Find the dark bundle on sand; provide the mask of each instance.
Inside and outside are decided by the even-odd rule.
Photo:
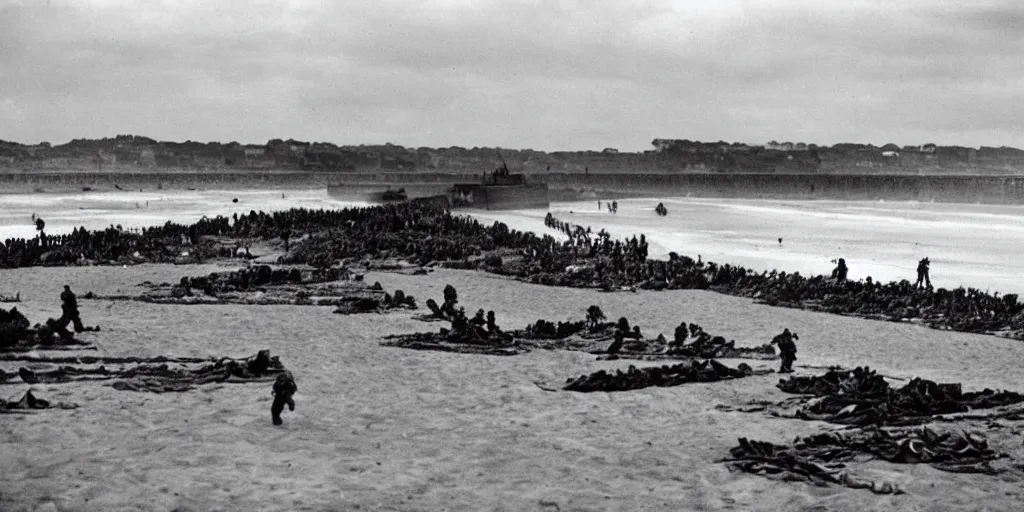
[[[637,326],[630,327],[629,321],[624,317],[617,322],[603,322],[605,316],[598,306],[591,306],[587,313],[587,320],[556,322],[541,319],[521,330],[514,331],[514,335],[526,343],[540,348],[584,351],[592,353],[609,354],[598,359],[639,359],[643,360],[741,358],[766,360],[779,358],[774,349],[769,343],[758,347],[735,347],[735,341],[726,341],[724,337],[710,335],[698,325],[684,322],[677,328],[672,342],[661,336],[654,339],[645,339]],[[617,332],[622,334],[622,343],[615,342]],[[688,338],[692,339],[691,343],[686,342]]]
[[[635,390],[653,386],[666,387],[679,385],[692,382],[712,382],[749,376],[755,373],[751,367],[742,362],[735,370],[713,360],[706,360],[667,366],[638,369],[631,364],[625,373],[617,369],[615,375],[604,370],[572,379],[567,379],[564,389],[569,391],[588,392],[602,391],[606,392]]]
[[[90,293],[84,296],[88,299],[113,300],[130,300],[162,304],[193,305],[217,305],[234,304],[257,305],[291,305],[338,306],[343,312],[352,310],[358,313],[363,304],[374,302],[377,308],[415,308],[415,300],[398,290],[393,298],[377,283],[371,287],[359,280],[340,280],[351,276],[347,269],[310,269],[286,268],[274,269],[265,265],[232,272],[212,273],[204,277],[182,277],[178,284],[145,282],[139,285],[147,289],[140,295],[113,295],[101,296]]]
[[[169,366],[167,357],[150,359],[131,358],[134,365],[116,368],[98,367],[87,367],[80,365],[64,365],[53,370],[35,371],[23,367],[18,370],[23,381],[30,384],[52,384],[86,380],[99,380],[120,379],[111,384],[115,389],[137,391],[162,392],[173,391],[177,392],[188,391],[198,385],[221,382],[261,382],[272,379],[285,370],[278,357],[270,355],[269,350],[261,350],[254,356],[243,359],[222,358],[213,362],[205,361],[196,365],[197,360],[187,359],[174,361],[180,366],[173,368]]]
[[[24,315],[15,307],[8,311],[0,307],[0,347],[9,347],[24,341],[30,337],[29,331],[30,323]]]
[[[665,353],[670,356],[700,358],[744,358],[765,360],[778,358],[775,349],[769,344],[763,344],[757,347],[736,347],[734,339],[727,342],[723,336],[714,336],[708,333],[698,324],[682,322],[676,329],[672,340],[666,348]],[[687,343],[688,336],[691,341]]]
[[[397,289],[394,294],[384,293],[382,289],[378,289],[383,293],[383,297],[374,296],[350,298],[339,304],[334,313],[340,314],[383,313],[390,310],[401,309],[413,310],[417,309],[415,298],[410,295],[406,295],[403,290]],[[374,285],[379,287],[379,282]]]
[[[1024,395],[1008,391],[995,391],[988,389],[978,392],[963,392],[960,383],[944,384],[917,378],[899,388],[892,388],[884,378],[868,368],[857,368],[853,370],[830,370],[824,375],[809,377],[793,377],[779,382],[778,387],[786,392],[813,395],[820,398],[810,400],[794,413],[798,418],[856,425],[902,425],[925,423],[936,415],[963,413],[978,409],[986,409],[1024,402]]]
[[[297,268],[282,268],[274,269],[267,265],[260,265],[231,272],[212,273],[202,277],[182,277],[178,285],[186,292],[191,294],[193,290],[201,291],[207,295],[213,296],[227,292],[245,291],[251,288],[270,285],[295,284],[301,284],[305,282],[324,282],[337,279],[334,275],[325,276],[320,273],[304,272]]]
[[[989,462],[1004,456],[990,449],[984,437],[959,431],[938,433],[926,427],[922,428],[889,430],[877,428],[824,433],[797,439],[792,446],[781,445],[739,438],[739,445],[730,450],[731,457],[723,460],[732,469],[790,481],[804,481],[819,485],[837,484],[853,488],[864,488],[880,494],[902,494],[901,490],[889,483],[879,483],[857,479],[845,471],[845,464],[864,454],[894,463],[905,464],[926,463],[937,469],[949,472],[994,474],[998,472]]]
[[[21,352],[36,349],[58,349],[89,346],[85,342],[75,339],[73,335],[66,327],[66,322],[50,319],[44,324],[37,324],[31,328],[27,318],[15,307],[8,311],[0,308],[0,352]],[[98,331],[99,327],[85,327],[84,331]]]
[[[52,404],[47,400],[36,397],[31,389],[24,393],[20,399],[7,401],[0,398],[0,413],[21,412],[34,410],[47,409],[51,408]],[[62,402],[58,402],[55,407],[63,409],[71,409],[78,408],[76,404]]]
[[[441,328],[437,333],[421,333],[387,336],[381,345],[423,350],[432,350],[476,354],[503,355],[514,355],[527,351],[519,345],[512,334],[503,332],[496,322],[494,311],[484,312],[481,308],[473,318],[468,318],[463,307],[457,307],[457,292],[453,286],[447,284],[444,291],[445,305],[439,309],[432,299],[427,300],[428,307],[433,311],[432,315],[450,324],[450,328]]]
[[[527,352],[527,348],[520,346],[513,340],[501,339],[486,343],[481,343],[475,340],[470,341],[457,339],[453,340],[444,332],[439,333],[418,333],[403,335],[387,335],[381,345],[386,346],[397,347],[418,350],[430,350],[465,354],[494,355],[506,356],[517,355]]]
[[[422,321],[446,321],[451,322],[456,319],[459,313],[457,305],[458,303],[458,296],[457,291],[452,285],[447,284],[443,291],[443,303],[439,306],[437,302],[433,299],[427,299],[425,304],[430,313],[413,317]]]

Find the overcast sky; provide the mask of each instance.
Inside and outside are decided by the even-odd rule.
[[[556,1],[229,1],[0,0],[0,138],[30,143],[131,133],[167,140],[263,142],[274,137],[350,144],[390,142],[407,146],[494,146],[542,149],[649,149],[653,137],[762,143],[774,139],[830,144],[842,142],[1024,146],[1024,9],[1017,0],[997,1],[879,1]]]

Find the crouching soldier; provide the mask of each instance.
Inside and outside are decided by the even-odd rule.
[[[292,395],[298,390],[293,377],[290,372],[286,371],[277,376],[273,389],[274,400],[272,406],[272,419],[274,425],[281,425],[283,422],[281,418],[281,414],[286,404],[290,411],[294,411],[295,405]]]
[[[797,350],[793,339],[800,339],[795,333],[791,333],[787,327],[784,332],[774,337],[770,344],[778,344],[781,358],[781,364],[779,373],[793,373],[792,365],[797,358],[796,355]]]

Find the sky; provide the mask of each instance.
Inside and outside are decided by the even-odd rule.
[[[278,138],[351,144],[393,143],[411,147],[484,146],[545,150],[648,150],[654,137],[761,144],[770,140],[831,144],[842,142],[1024,147],[1024,7],[1016,0],[841,1],[723,0],[662,2],[632,1],[347,0],[235,1],[0,0],[0,138],[28,143],[133,134],[159,139],[259,143]]]

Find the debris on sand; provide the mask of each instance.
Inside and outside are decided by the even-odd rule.
[[[418,350],[431,350],[464,354],[492,355],[507,356],[518,355],[529,351],[528,348],[520,346],[513,341],[504,339],[488,340],[480,340],[461,338],[452,338],[449,331],[442,329],[441,333],[420,333],[386,336],[382,346],[397,347]]]
[[[351,279],[352,275],[348,269],[323,269],[273,268],[267,265],[260,265],[229,272],[214,273],[199,277],[182,277],[177,284],[145,282],[139,285],[147,289],[140,295],[97,295],[90,292],[84,298],[102,300],[130,300],[161,304],[194,305],[221,305],[230,304],[253,305],[293,305],[338,306],[338,313],[361,312],[360,307],[365,304],[376,303],[375,310],[398,309],[416,309],[415,299],[396,289],[394,296],[384,291],[380,284],[368,285],[359,280]]]
[[[925,423],[933,420],[935,416],[961,413],[981,409],[989,409],[1024,402],[1024,395],[1015,392],[986,389],[979,392],[963,392],[961,383],[942,383],[916,378],[899,388],[893,388],[884,377],[867,367],[851,370],[832,369],[820,376],[796,376],[780,381],[777,386],[785,392],[812,395],[807,400],[799,401],[795,410],[773,411],[774,415],[852,425],[909,425]]]
[[[485,312],[480,308],[473,318],[468,318],[463,307],[457,305],[458,301],[456,289],[449,284],[444,289],[445,303],[439,308],[432,298],[427,300],[427,307],[432,311],[431,316],[440,321],[447,321],[451,327],[441,329],[434,333],[419,333],[386,336],[381,345],[421,350],[433,350],[471,354],[502,355],[515,355],[528,351],[528,348],[521,346],[512,334],[504,332],[497,324],[494,311]]]
[[[845,463],[853,461],[859,456],[867,455],[898,464],[928,464],[938,470],[961,473],[997,474],[1001,471],[991,466],[990,462],[1006,456],[990,449],[984,436],[955,430],[939,433],[927,427],[890,429],[874,428],[822,433],[797,439],[789,446],[739,438],[739,445],[730,450],[731,457],[723,460],[731,469],[789,481],[804,481],[818,485],[838,484],[853,488],[863,488],[879,494],[902,494],[902,490],[889,482],[881,483],[857,479],[845,471]]]
[[[735,340],[727,341],[723,336],[713,336],[696,324],[683,322],[676,328],[672,341],[660,335],[653,339],[645,339],[638,326],[630,326],[629,320],[623,316],[616,322],[604,322],[605,317],[599,306],[593,305],[587,309],[587,320],[571,320],[554,322],[541,319],[521,330],[511,332],[525,344],[539,348],[581,351],[603,355],[598,359],[632,359],[647,360],[740,358],[766,360],[779,358],[771,344],[766,344],[756,347],[736,347]],[[621,334],[621,343],[617,339],[617,333]]]
[[[18,374],[23,382],[30,384],[56,384],[79,381],[116,380],[110,386],[120,390],[159,392],[181,392],[190,390],[199,385],[227,382],[262,382],[271,380],[286,370],[277,356],[271,356],[269,350],[261,350],[254,356],[242,359],[222,358],[217,360],[156,358],[113,358],[105,363],[121,365],[112,369],[102,365],[97,367],[80,364],[63,365],[51,370],[34,370],[24,367],[19,368]],[[33,362],[67,362],[67,358],[47,359],[34,357]],[[84,358],[95,363],[94,359]],[[175,364],[174,368],[167,363]]]
[[[53,404],[49,401],[35,396],[31,389],[28,389],[20,399],[7,401],[0,398],[0,413],[21,412],[33,410],[48,409],[52,407],[63,409],[73,409],[79,406],[72,403],[60,402]]]
[[[8,310],[0,308],[0,352],[24,352],[37,349],[42,350],[55,350],[79,348],[91,348],[89,343],[74,338],[73,334],[67,330],[65,321],[60,320],[48,319],[45,324],[37,324],[31,327],[29,320],[15,307]],[[99,331],[98,327],[83,327],[82,331]]]
[[[384,292],[379,282],[371,286],[370,290],[380,291],[384,296],[345,297],[342,303],[338,305],[334,312],[338,314],[383,313],[392,310],[402,309],[409,310],[418,309],[414,296],[406,295],[402,289],[395,290],[394,295]]]
[[[614,374],[603,370],[573,379],[567,379],[564,390],[582,392],[606,392],[635,390],[653,386],[664,387],[674,386],[694,382],[710,382],[747,377],[756,373],[764,374],[769,372],[756,372],[748,365],[742,362],[735,370],[714,360],[706,360],[680,363],[672,366],[653,367],[638,369],[631,364],[625,373],[618,369]]]

